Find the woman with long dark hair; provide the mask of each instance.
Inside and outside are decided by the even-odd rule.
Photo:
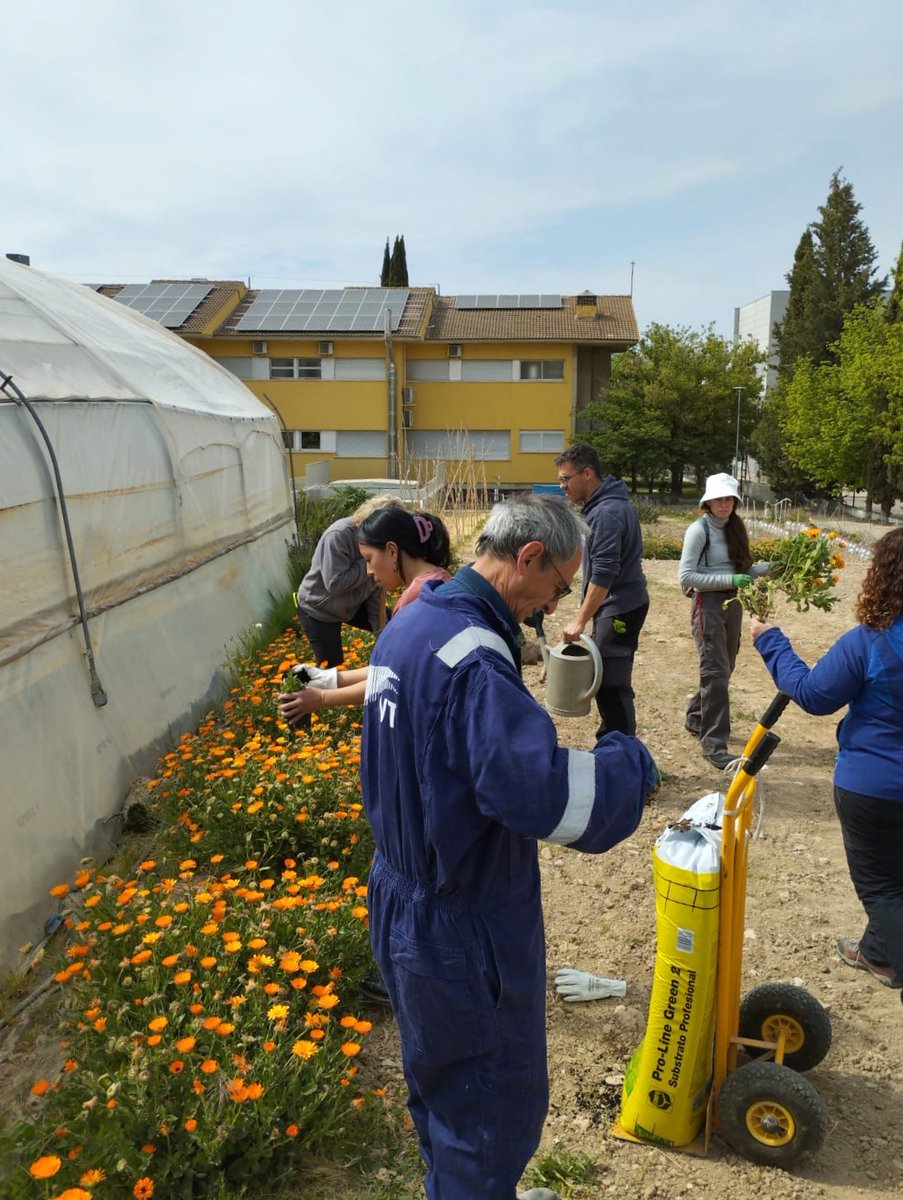
[[[358,539],[368,575],[385,591],[405,588],[391,609],[393,617],[418,597],[425,583],[431,579],[446,580],[450,579],[451,551],[449,533],[439,516],[423,512],[412,513],[396,504],[372,511],[358,526]],[[310,682],[302,691],[277,696],[282,714],[291,726],[306,714],[329,707],[363,704],[369,667],[346,671],[331,667],[323,669],[313,664],[300,664]]]
[[[887,987],[903,988],[903,528],[886,533],[877,543],[856,606],[857,626],[843,634],[811,669],[796,655],[788,638],[774,623],[751,616],[751,636],[776,685],[809,714],[831,714],[848,705],[837,732],[839,750],[834,770],[834,797],[852,882],[868,917],[861,938],[838,938],[836,945],[841,959],[847,966],[866,971]]]
[[[746,526],[736,509],[740,498],[738,480],[725,472],[707,477],[705,491],[698,504],[704,514],[689,527],[685,536],[679,570],[679,582],[685,594],[692,597],[691,628],[699,659],[699,685],[686,710],[685,729],[700,740],[703,757],[721,771],[734,760],[726,745],[731,732],[729,683],[735,664],[742,632],[742,610],[739,603],[725,603],[736,596],[737,589],[768,570],[769,563],[753,563]]]

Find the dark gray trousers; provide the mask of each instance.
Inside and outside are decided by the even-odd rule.
[[[739,603],[724,604],[735,592],[697,592],[693,599],[691,611],[691,628],[700,663],[700,679],[698,689],[688,704],[685,721],[686,727],[699,735],[703,754],[708,755],[727,748],[727,741],[731,731],[729,689],[729,680],[734,668],[741,638],[743,610]]]

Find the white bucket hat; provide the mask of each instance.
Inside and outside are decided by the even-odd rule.
[[[706,478],[705,491],[699,502],[699,508],[708,502],[716,499],[732,497],[739,501],[740,497],[738,481],[730,474],[722,472],[711,475]]]

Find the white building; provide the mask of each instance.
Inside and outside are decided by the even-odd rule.
[[[734,309],[734,341],[743,341],[750,336],[762,350],[768,354],[768,365],[759,369],[765,375],[765,392],[769,390],[775,385],[778,362],[774,334],[775,323],[783,320],[790,295],[789,290],[772,291],[758,299]]]

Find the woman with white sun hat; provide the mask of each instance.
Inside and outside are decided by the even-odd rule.
[[[686,707],[685,728],[700,739],[702,752],[707,761],[722,771],[733,759],[726,745],[731,731],[729,685],[740,644],[743,612],[740,603],[729,603],[738,589],[769,570],[768,562],[753,563],[746,526],[736,509],[740,499],[738,481],[724,472],[708,476],[703,496],[698,503],[704,514],[688,528],[684,540],[678,576],[683,592],[692,598],[691,628],[700,663],[699,686]]]

